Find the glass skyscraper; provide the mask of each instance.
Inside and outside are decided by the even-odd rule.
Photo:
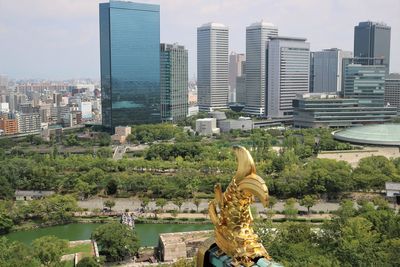
[[[385,24],[375,22],[368,21],[364,22],[360,22],[358,26],[355,26],[354,35],[354,57],[379,58],[383,58],[383,63],[386,67],[386,73],[389,74],[390,56],[390,47],[391,31],[391,27]]]
[[[161,76],[161,115],[163,121],[177,122],[186,118],[188,111],[188,52],[184,46],[176,44],[160,44],[161,60],[161,64],[160,68]]]
[[[99,4],[101,76],[102,102],[102,112],[103,126],[110,128],[120,126],[148,123],[156,123],[161,121],[160,106],[160,6],[156,5],[116,1]]]

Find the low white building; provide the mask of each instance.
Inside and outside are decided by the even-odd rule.
[[[218,121],[218,125],[220,129],[221,132],[228,132],[231,130],[235,130],[248,131],[253,129],[253,121],[248,117],[240,117],[239,119],[235,120],[234,119],[230,119],[222,120]]]
[[[400,183],[398,182],[385,182],[386,196],[389,197],[400,197]]]
[[[214,118],[202,118],[204,119],[200,119],[196,120],[196,132],[200,134],[201,135],[208,135],[219,134],[221,129],[217,128],[217,120]]]

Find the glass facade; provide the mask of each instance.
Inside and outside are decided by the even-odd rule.
[[[317,128],[340,127],[347,127],[357,125],[384,123],[389,121],[396,116],[396,108],[392,107],[368,107],[360,105],[358,99],[350,98],[340,98],[336,95],[316,93],[300,95],[293,101],[294,113],[293,122],[294,120],[294,127],[303,128]]]
[[[384,107],[385,77],[386,67],[383,65],[367,65],[353,64],[349,64],[345,66],[344,87],[344,97],[349,98],[354,98],[359,100],[359,104],[363,106]]]
[[[390,47],[391,31],[391,27],[386,24],[368,21],[366,22],[360,22],[359,25],[355,26],[354,35],[354,56],[356,57],[383,58],[383,63],[386,67],[386,73],[389,74],[390,56]]]
[[[160,19],[159,6],[155,5],[113,1],[113,2],[100,4],[100,37],[101,71],[102,105],[103,126],[110,128],[120,126],[148,123],[156,123],[161,121],[160,108]]]
[[[163,121],[172,122],[177,122],[186,118],[188,111],[188,52],[183,46],[175,44],[161,44],[160,47],[161,57],[160,61],[161,63],[160,67],[161,77],[161,115]]]

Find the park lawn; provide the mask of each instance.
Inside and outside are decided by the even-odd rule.
[[[89,256],[87,257],[92,257],[92,245],[91,243],[89,244],[78,244],[78,245],[67,248],[67,249],[64,254],[72,254],[82,252],[84,257]]]
[[[63,267],[74,267],[74,260],[69,260],[71,261],[66,261]]]

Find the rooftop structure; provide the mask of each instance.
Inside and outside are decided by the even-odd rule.
[[[186,258],[195,256],[200,245],[212,235],[213,231],[191,231],[193,232],[170,233],[160,234],[158,249],[159,255],[160,260],[164,262],[171,262],[176,260],[180,258]]]
[[[400,146],[400,124],[383,124],[379,125],[372,125],[360,127],[354,127],[347,129],[335,132],[333,135],[335,139],[349,142],[356,143],[376,145],[381,145]]]

